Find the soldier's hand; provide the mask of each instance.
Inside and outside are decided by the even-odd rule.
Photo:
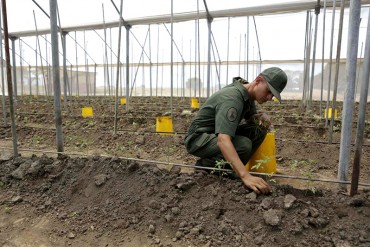
[[[247,187],[251,189],[257,194],[266,194],[271,192],[271,188],[269,184],[263,179],[259,177],[251,176],[253,175],[248,174],[248,176],[241,178],[244,183]]]

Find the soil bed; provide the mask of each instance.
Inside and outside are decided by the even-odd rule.
[[[247,189],[238,179],[234,180],[195,170],[191,167],[197,158],[186,153],[183,143],[184,135],[198,109],[190,109],[190,99],[173,99],[173,129],[175,133],[171,135],[156,134],[156,116],[171,115],[169,98],[133,98],[131,102],[132,111],[126,112],[125,105],[118,105],[118,134],[113,133],[114,101],[101,98],[74,98],[63,110],[63,126],[64,150],[71,155],[58,157],[48,151],[56,151],[52,99],[22,97],[18,100],[16,112],[17,136],[21,157],[11,158],[12,136],[10,127],[0,127],[0,246],[205,246],[370,246],[370,188],[360,187],[358,196],[350,197],[334,183],[329,183],[265,177],[274,189],[270,195],[256,195]],[[315,101],[310,112],[301,111],[299,101],[287,101],[283,104],[267,103],[260,109],[269,113],[275,126],[277,170],[281,174],[311,178],[337,179],[341,129],[340,119],[335,120],[332,144],[328,144],[328,130],[325,126],[325,120],[319,117],[319,105]],[[370,129],[367,121],[362,152],[360,183],[370,184]],[[81,118],[81,109],[85,106],[93,106],[94,116],[90,118]],[[353,151],[348,168],[350,180],[353,162]],[[353,124],[352,135],[354,144],[355,123]],[[169,162],[186,166],[172,166]],[[339,113],[342,107],[338,104]]]

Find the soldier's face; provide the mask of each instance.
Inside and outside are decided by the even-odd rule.
[[[256,101],[260,104],[262,104],[268,101],[271,101],[273,97],[273,95],[268,86],[267,82],[263,79],[262,78],[259,82],[257,89],[256,96]]]

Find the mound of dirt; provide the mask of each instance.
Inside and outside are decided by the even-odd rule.
[[[5,159],[0,162],[0,246],[7,246],[365,246],[370,246],[370,192],[366,189],[354,197],[350,197],[338,191],[326,190],[300,190],[286,185],[272,184],[273,192],[269,195],[257,195],[247,189],[238,179],[234,180],[199,171],[190,174],[182,173],[180,168],[162,169],[152,164],[140,164],[122,159],[100,157],[74,158],[63,156],[55,159],[44,155],[40,157]]]

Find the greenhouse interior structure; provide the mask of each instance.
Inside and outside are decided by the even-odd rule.
[[[370,125],[368,97],[370,58],[370,0],[191,0],[187,1],[171,0],[91,0],[87,1],[57,0],[1,0],[1,106],[0,181],[0,246],[362,246],[368,246],[370,242]],[[251,187],[231,161],[223,160],[208,167],[199,167],[199,157],[189,153],[185,144],[194,120],[209,107],[211,96],[235,84],[235,78],[242,78],[251,86],[269,67],[279,67],[288,78],[281,94],[281,102],[275,97],[263,104],[255,99],[257,112],[269,115],[268,134],[245,165],[247,173],[264,181],[270,189],[268,194]],[[221,141],[216,141],[221,156],[226,156],[219,146]]]

